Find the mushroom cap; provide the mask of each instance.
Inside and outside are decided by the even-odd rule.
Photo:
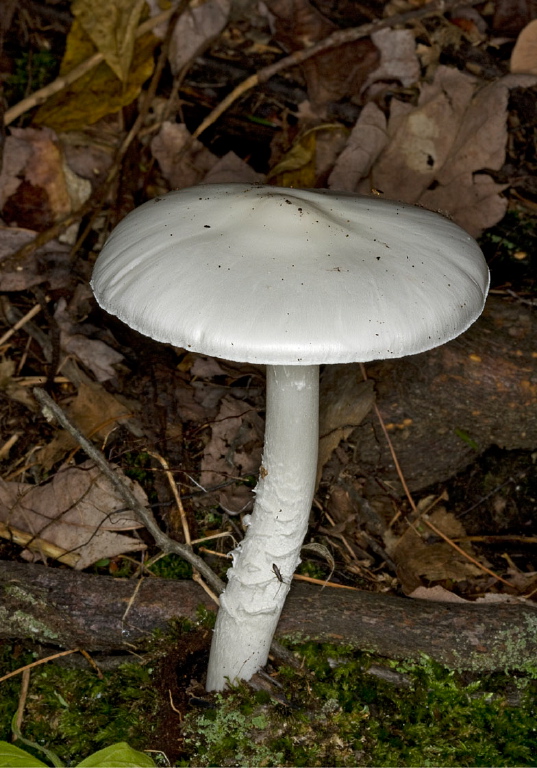
[[[275,365],[337,363],[393,358],[425,351],[456,337],[475,321],[483,309],[489,283],[489,272],[479,246],[464,230],[440,215],[409,205],[351,194],[239,184],[221,184],[192,187],[155,198],[132,212],[114,229],[97,260],[91,283],[99,305],[134,329],[157,340],[202,353],[231,360]]]

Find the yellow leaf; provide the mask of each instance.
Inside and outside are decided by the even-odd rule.
[[[72,7],[73,14],[91,39],[98,51],[102,53],[108,65],[122,82],[126,82],[133,55],[136,29],[138,25],[145,0],[106,0],[98,2],[94,0],[73,0]]]
[[[317,138],[319,134],[325,135],[329,132],[340,132],[344,129],[339,123],[324,123],[310,129],[298,137],[294,144],[277,165],[269,171],[267,178],[280,187],[301,188],[315,187],[319,170],[318,165],[318,143]]]
[[[279,186],[302,188],[315,186],[315,158],[316,138],[314,132],[308,132],[299,139],[284,156],[280,162],[269,172],[267,179],[272,180]]]
[[[49,99],[37,112],[34,118],[35,124],[45,124],[58,132],[78,130],[96,122],[107,115],[116,112],[136,99],[145,81],[151,76],[154,66],[153,51],[160,41],[149,32],[137,40],[133,58],[127,81],[123,83],[117,78],[108,65],[104,62]],[[95,48],[79,22],[75,19],[68,36],[66,50],[62,63],[61,74],[69,71],[95,53]]]

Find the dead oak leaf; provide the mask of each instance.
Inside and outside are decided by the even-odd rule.
[[[70,247],[56,240],[52,240],[32,253],[14,263],[9,263],[9,257],[20,249],[34,240],[38,233],[32,230],[15,227],[0,226],[0,291],[10,292],[15,291],[23,291],[46,281],[51,289],[65,288],[71,278],[71,269],[69,261]]]
[[[119,497],[107,478],[90,461],[80,466],[63,468],[46,485],[34,486],[24,483],[0,481],[0,520],[7,525],[26,532],[68,551],[81,555],[75,567],[79,570],[86,568],[100,559],[145,549],[145,544],[138,539],[124,534],[142,526],[130,510],[126,510],[124,501]],[[138,484],[124,477],[120,469],[115,470],[129,486],[141,504],[147,504],[145,493]]]
[[[68,415],[83,434],[88,437],[95,436],[102,440],[123,420],[129,418],[132,414],[128,407],[121,402],[96,382],[85,382],[80,385],[76,396],[65,408]],[[67,452],[76,449],[77,444],[73,437],[65,430],[58,430],[54,437],[44,448],[37,452],[37,459],[40,465],[49,470],[58,462],[62,460]]]
[[[104,382],[116,376],[116,372],[113,366],[123,360],[123,355],[118,352],[102,341],[88,338],[80,332],[80,327],[73,323],[69,314],[66,300],[62,297],[58,302],[54,317],[60,329],[60,344],[64,352],[75,357],[93,372],[97,381]]]
[[[386,197],[440,211],[452,218],[474,236],[501,219],[505,212],[507,202],[499,196],[504,187],[496,184],[484,170],[499,170],[504,163],[507,138],[507,101],[511,87],[528,87],[536,81],[530,76],[510,75],[485,86],[476,78],[443,65],[437,69],[433,82],[423,84],[417,106],[393,100],[385,129],[389,140],[383,145],[382,138],[383,127],[382,116],[369,107],[368,122],[359,120],[343,153],[330,178],[330,188],[351,191],[369,192],[371,187],[381,190]],[[361,146],[353,167],[348,164],[352,159],[351,148]],[[372,119],[377,130],[368,128]]]
[[[230,476],[236,478],[257,474],[260,466],[263,436],[263,421],[249,403],[240,401],[228,395],[222,399],[220,409],[216,418],[211,425],[211,438],[204,451],[201,467],[202,471],[200,481],[204,487],[216,486],[226,481]],[[245,485],[238,483],[219,490],[219,503],[229,512],[236,514],[251,506],[253,498],[252,490]]]
[[[159,132],[151,141],[151,150],[161,169],[163,175],[173,189],[180,189],[195,185],[203,181],[206,175],[218,162],[218,158],[196,140],[183,157],[181,153],[191,137],[185,125],[164,121]]]
[[[422,578],[429,582],[439,582],[447,580],[460,581],[482,574],[482,570],[459,553],[444,541],[440,541],[421,523],[422,534],[411,525],[391,549],[390,553],[396,565],[396,571],[406,594],[412,594],[422,583]],[[463,538],[466,533],[462,525],[453,514],[446,511],[444,507],[439,507],[429,517],[432,523],[449,538]],[[463,544],[462,548],[472,555],[472,547],[468,544]]]
[[[309,98],[312,104],[319,106],[331,101],[337,102],[346,96],[358,95],[370,72],[375,69],[380,59],[379,51],[370,39],[364,39],[342,45],[334,50],[330,50],[312,57],[300,65],[306,81]],[[266,0],[266,6],[274,18],[274,37],[286,51],[294,51],[306,48],[325,38],[338,29],[337,25],[324,16],[309,0]]]

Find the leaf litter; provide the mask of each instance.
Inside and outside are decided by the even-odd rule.
[[[510,95],[516,90],[529,90],[536,84],[531,65],[533,24],[505,2],[496,4],[495,28],[502,12],[519,26],[509,73],[493,78],[483,77],[490,60],[464,68],[445,62],[451,49],[478,51],[487,45],[488,21],[473,9],[436,23],[381,30],[303,61],[283,83],[270,81],[230,115],[226,128],[233,134],[233,121],[252,114],[256,121],[222,149],[221,136],[192,140],[193,128],[202,116],[193,102],[216,104],[220,85],[203,81],[203,52],[224,66],[228,62],[260,71],[284,51],[298,51],[338,31],[340,23],[306,0],[273,0],[241,17],[227,0],[213,0],[195,6],[177,19],[167,56],[177,93],[164,88],[138,137],[139,162],[126,167],[136,178],[126,202],[198,183],[264,182],[374,193],[441,211],[476,236],[499,221],[507,211],[510,180],[505,175]],[[82,382],[60,385],[56,393],[80,429],[110,449],[119,464],[123,441],[142,454],[149,441],[160,441],[173,459],[184,490],[192,494],[191,519],[212,509],[237,518],[251,506],[253,481],[260,467],[263,426],[263,393],[254,373],[242,387],[245,368],[173,350],[160,382],[139,366],[138,350],[146,344],[113,329],[100,330],[92,307],[89,321],[73,298],[74,285],[88,278],[87,264],[73,280],[71,246],[78,232],[66,242],[55,237],[0,274],[0,289],[20,293],[24,303],[34,286],[45,285],[51,310],[48,322],[59,338],[57,374],[68,359],[83,373]],[[82,204],[98,188],[114,161],[114,153],[127,128],[121,109],[133,105],[154,68],[154,54],[164,35],[164,26],[139,36],[142,4],[113,0],[98,9],[84,0],[76,0],[61,75],[97,53],[105,60],[39,106],[31,124],[9,129],[0,184],[1,215],[7,225],[0,228],[0,262]],[[477,577],[476,566],[453,554],[446,543],[419,536],[413,528],[397,529],[395,545],[386,532],[390,501],[366,500],[367,477],[352,482],[344,475],[356,470],[348,456],[348,440],[373,404],[373,388],[327,374],[324,381],[320,475],[334,521],[320,538],[333,545],[349,569],[384,589],[372,566],[380,551],[406,592],[418,583],[456,583]],[[135,536],[125,534],[133,519],[121,515],[105,483],[82,461],[72,438],[56,429],[44,441],[18,440],[43,471],[57,470],[49,483],[37,482],[4,480],[2,490],[8,523],[25,530],[81,555],[76,567],[145,547]],[[3,351],[0,386],[9,404],[35,414],[32,398],[16,374],[51,374],[40,362],[35,343],[21,331]],[[108,197],[106,216],[98,213],[86,255],[90,263],[115,212]],[[269,132],[262,160],[243,146],[253,126]],[[466,533],[449,512],[435,511],[435,521],[450,537]],[[285,91],[292,76],[301,99],[290,105]],[[25,456],[18,456],[5,467],[9,477]],[[184,445],[170,445],[171,434],[183,434]],[[389,13],[405,12],[409,6],[390,3]],[[144,398],[155,399],[151,420]],[[161,13],[157,3],[150,3],[151,18]],[[96,495],[83,485],[91,477]],[[172,430],[172,414],[182,422]],[[50,506],[44,521],[44,499]],[[7,430],[16,429],[6,416]]]

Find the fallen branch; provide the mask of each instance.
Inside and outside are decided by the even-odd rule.
[[[517,669],[531,662],[537,651],[537,608],[531,602],[483,604],[440,603],[348,590],[329,590],[296,583],[291,589],[277,630],[278,638],[287,636],[346,644],[394,659],[418,659],[422,653],[453,668],[480,670]],[[125,611],[133,592],[133,581],[40,566],[0,561],[0,584],[1,604],[0,639],[29,639],[66,648],[80,647],[95,651],[129,650],[142,642],[156,629],[165,629],[171,619],[180,617],[197,622],[199,605],[215,611],[214,604],[198,585],[191,582],[151,578],[143,579],[126,615]]]
[[[367,37],[380,30],[451,11],[460,6],[470,6],[477,5],[480,0],[434,0],[422,7],[389,17],[376,20],[354,28],[339,30],[330,35],[317,43],[299,51],[294,52],[276,62],[265,67],[236,86],[202,122],[194,132],[189,141],[180,149],[179,157],[186,153],[194,141],[212,125],[235,102],[243,95],[256,86],[264,83],[281,71],[298,65],[310,58],[332,49]]]
[[[133,511],[153,537],[158,548],[166,554],[175,553],[188,562],[202,574],[215,590],[219,593],[223,591],[224,585],[220,579],[199,556],[194,553],[192,548],[174,541],[163,532],[158,525],[151,510],[140,503],[130,488],[113,470],[104,456],[71,422],[62,410],[45,391],[39,388],[34,388],[33,392],[36,399],[42,407],[45,418],[50,419],[54,418],[77,442],[88,456],[99,468],[125,503],[129,509]]]

